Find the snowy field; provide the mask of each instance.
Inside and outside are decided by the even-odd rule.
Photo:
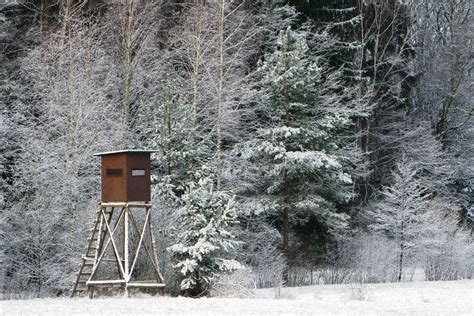
[[[139,315],[150,314],[173,315],[264,315],[285,314],[289,315],[354,314],[390,315],[394,314],[415,315],[474,315],[474,280],[467,281],[435,282],[422,282],[395,284],[341,285],[329,285],[281,289],[279,300],[274,298],[277,293],[276,289],[258,290],[256,299],[219,298],[189,299],[185,298],[156,297],[126,298],[99,298],[92,300],[85,298],[70,299],[66,298],[0,301],[0,307],[1,315],[83,315],[91,314],[98,315]]]

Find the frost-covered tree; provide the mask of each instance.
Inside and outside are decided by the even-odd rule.
[[[397,280],[401,281],[407,261],[413,258],[418,250],[421,242],[427,229],[429,229],[429,219],[427,211],[427,207],[430,197],[426,189],[417,177],[417,169],[406,160],[402,160],[397,166],[397,168],[393,173],[394,181],[393,185],[382,190],[382,199],[370,213],[373,223],[369,227],[375,231],[384,233],[391,239],[395,240],[397,245]]]
[[[258,31],[252,18],[252,14],[244,9],[244,2],[240,2],[228,0],[220,0],[204,4],[198,3],[190,6],[171,38],[171,45],[176,46],[172,53],[174,61],[172,67],[178,69],[177,76],[182,77],[183,89],[181,93],[188,97],[188,102],[192,108],[195,127],[198,132],[196,137],[199,142],[213,149],[213,158],[217,180],[217,190],[227,189],[223,175],[226,163],[226,156],[225,152],[228,146],[241,137],[242,101],[246,84],[246,78],[250,67],[249,63],[257,50],[254,43]]]
[[[239,220],[241,228],[238,231],[238,238],[241,243],[237,253],[239,262],[252,269],[255,279],[256,285],[261,288],[282,286],[283,281],[282,276],[286,266],[286,260],[281,250],[281,237],[279,233],[275,228],[268,224],[261,218],[263,214],[250,216],[243,216],[240,214]]]
[[[67,35],[60,32],[52,35],[38,47],[30,51],[22,61],[19,76],[26,83],[31,94],[21,96],[13,107],[19,113],[17,131],[21,141],[18,145],[22,154],[15,161],[14,168],[15,172],[7,192],[10,197],[1,227],[5,235],[6,270],[7,276],[6,282],[12,291],[30,291],[43,295],[55,291],[59,293],[70,286],[83,244],[76,241],[86,239],[84,227],[91,218],[88,214],[98,201],[98,183],[99,161],[91,156],[94,152],[113,148],[120,140],[121,123],[118,118],[114,100],[117,95],[115,67],[98,39],[99,28],[93,22],[88,26],[78,21],[70,21]]]
[[[456,205],[448,202],[444,199],[438,197],[430,201],[428,215],[429,222],[423,227],[424,235],[421,244],[420,258],[425,272],[426,279],[431,281],[440,280],[453,280],[465,278],[471,278],[474,271],[474,260],[472,257],[474,247],[470,230],[461,224],[460,217],[456,210]]]
[[[264,203],[269,210],[273,209],[282,228],[283,249],[288,256],[290,249],[290,225],[314,244],[315,238],[310,236],[316,228],[320,237],[336,233],[347,224],[348,215],[337,211],[336,204],[347,202],[351,197],[350,186],[352,182],[346,167],[347,160],[342,151],[344,144],[337,135],[351,124],[351,117],[355,112],[351,107],[352,103],[345,100],[354,92],[340,83],[341,72],[330,70],[323,57],[317,53],[318,46],[313,47],[316,53],[311,52],[307,42],[307,33],[288,28],[280,32],[275,50],[265,55],[258,69],[261,80],[258,88],[262,96],[260,110],[265,117],[266,124],[257,131],[257,138],[246,143],[241,151],[243,156],[256,164],[265,184],[260,199],[270,199],[271,203]]]
[[[210,176],[208,168],[204,168],[195,174],[196,180],[188,183],[185,193],[182,197],[183,206],[180,210],[182,217],[182,224],[177,235],[177,243],[168,248],[175,261],[175,267],[181,279],[181,289],[187,294],[193,296],[202,296],[208,293],[214,279],[218,274],[228,272],[240,268],[240,264],[236,260],[229,259],[229,254],[238,243],[232,232],[232,225],[237,222],[236,208],[234,200],[222,192],[215,190],[213,180]]]
[[[164,41],[160,32],[163,21],[161,17],[161,2],[150,1],[119,0],[108,6],[103,20],[106,27],[103,31],[107,32],[106,40],[110,54],[113,59],[118,71],[120,92],[119,98],[122,122],[124,129],[124,138],[121,146],[129,148],[140,146],[135,134],[140,134],[141,127],[136,120],[141,107],[152,105],[156,99],[156,87],[162,76],[162,69],[161,46]]]
[[[174,185],[182,187],[188,178],[191,171],[191,166],[196,165],[202,160],[206,153],[206,147],[198,144],[195,137],[196,129],[193,123],[193,111],[191,106],[180,96],[174,83],[171,81],[162,80],[159,87],[155,87],[158,91],[156,99],[154,103],[140,109],[139,118],[141,129],[141,141],[147,148],[155,148],[159,150],[156,159],[159,165],[157,166],[160,176],[155,180],[159,181],[163,180],[174,184]]]
[[[419,104],[420,115],[424,115],[431,120],[437,137],[447,146],[456,139],[458,134],[469,127],[474,110],[472,99],[472,91],[473,83],[471,71],[474,64],[472,56],[474,35],[472,31],[474,24],[473,1],[463,0],[458,1],[446,0],[435,1],[431,0],[419,1],[418,10],[420,14],[417,27],[416,39],[418,43],[416,69],[420,76],[420,81],[417,87],[417,100]]]

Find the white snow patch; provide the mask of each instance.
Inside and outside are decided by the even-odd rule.
[[[333,314],[412,315],[474,315],[474,280],[463,281],[431,282],[421,282],[390,284],[325,285],[280,289],[280,299],[275,299],[278,293],[278,289],[267,289],[257,290],[257,299],[217,298],[206,298],[200,299],[161,297],[148,297],[127,298],[123,297],[90,299],[86,298],[58,298],[0,301],[0,315],[145,315],[149,314],[160,315],[299,315]]]

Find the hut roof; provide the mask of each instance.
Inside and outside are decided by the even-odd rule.
[[[148,150],[130,149],[127,149],[123,150],[111,151],[98,153],[92,154],[95,156],[100,156],[116,154],[123,153],[151,153],[158,152],[158,150]]]

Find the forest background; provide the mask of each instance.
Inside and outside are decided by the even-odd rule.
[[[420,273],[426,281],[472,278],[474,274],[473,238],[474,206],[473,2],[468,0],[289,0],[140,0],[17,0],[0,4],[0,132],[1,286],[6,297],[63,295],[70,289],[99,197],[99,160],[91,155],[96,152],[129,148],[157,149],[153,159],[154,232],[158,243],[160,265],[170,294],[200,295],[258,287],[293,286],[337,283],[409,281]]]

